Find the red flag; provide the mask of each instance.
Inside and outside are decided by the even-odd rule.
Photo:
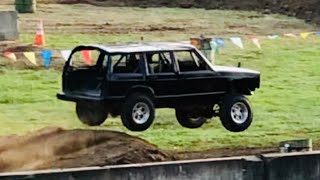
[[[82,55],[84,59],[84,63],[88,65],[91,65],[92,61],[91,58],[92,60],[91,55],[91,51],[89,50],[83,50],[82,53]]]
[[[17,59],[14,53],[9,51],[7,51],[3,53],[4,56],[14,61],[17,61]]]

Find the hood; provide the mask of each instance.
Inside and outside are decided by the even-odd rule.
[[[218,66],[213,66],[215,72],[222,73],[243,73],[248,74],[246,73],[251,74],[260,74],[260,72],[248,69],[235,67]]]

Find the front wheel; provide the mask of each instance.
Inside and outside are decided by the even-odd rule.
[[[226,129],[232,132],[240,132],[245,130],[251,125],[253,117],[253,114],[248,100],[245,96],[241,95],[229,95],[224,98],[224,99],[220,107],[220,118],[223,125]]]
[[[199,116],[193,116],[192,113],[187,111],[181,110],[176,109],[176,116],[177,120],[181,126],[192,129],[201,127],[207,120],[207,118]]]
[[[141,94],[137,93],[129,96],[125,103],[124,102],[121,115],[121,119],[124,126],[128,129],[132,131],[143,131],[149,128],[153,122],[155,115],[155,109],[152,101],[148,96]]]
[[[81,122],[87,125],[92,126],[98,126],[102,124],[107,118],[108,117],[108,113],[102,105],[101,106],[92,104],[83,104],[77,103],[76,106],[76,112],[78,117]]]

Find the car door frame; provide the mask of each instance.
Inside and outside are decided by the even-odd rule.
[[[174,59],[177,69],[179,80],[180,87],[179,91],[181,92],[181,96],[187,97],[202,96],[209,96],[226,93],[221,89],[225,89],[218,86],[217,85],[224,80],[220,76],[213,70],[206,60],[204,60],[200,53],[194,49],[190,49],[192,50],[180,50],[174,51],[174,53],[183,51],[187,51],[191,54],[189,55],[192,56],[191,53],[193,53],[199,58],[207,64],[210,69],[209,70],[189,71],[184,72],[180,71],[180,69],[178,61],[175,54],[174,55]]]

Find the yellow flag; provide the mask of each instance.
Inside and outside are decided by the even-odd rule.
[[[26,58],[32,63],[35,65],[37,65],[35,54],[34,52],[25,52],[23,53]]]
[[[300,36],[304,39],[305,39],[311,34],[313,33],[310,32],[302,32],[304,33],[300,33]]]
[[[258,38],[252,38],[252,41],[254,44],[255,45],[260,49],[261,49],[261,45]]]

